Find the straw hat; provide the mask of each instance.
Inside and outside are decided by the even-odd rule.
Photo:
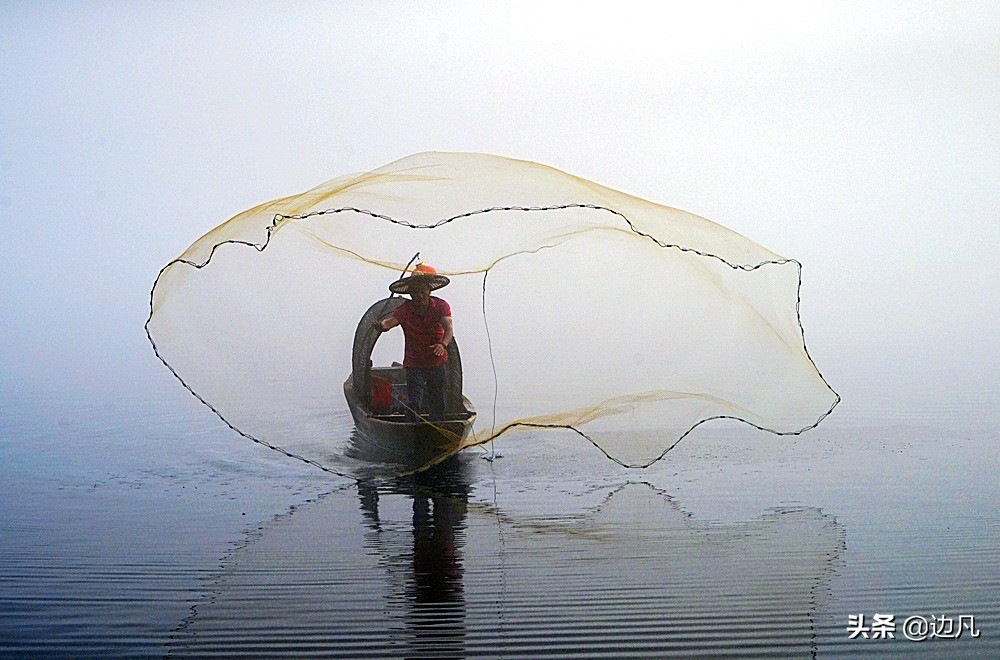
[[[414,268],[410,276],[398,280],[389,285],[389,290],[394,293],[401,294],[409,293],[409,289],[411,285],[417,282],[426,283],[432,291],[439,289],[450,283],[450,279],[445,276],[437,274],[436,269],[424,263],[418,263]]]

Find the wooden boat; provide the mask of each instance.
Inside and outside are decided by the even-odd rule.
[[[476,413],[471,403],[462,393],[462,360],[454,337],[448,346],[447,379],[447,407],[444,420],[431,422],[408,422],[403,413],[405,402],[405,370],[398,362],[390,366],[374,367],[370,358],[381,332],[376,324],[396,309],[404,300],[399,297],[390,297],[374,303],[361,318],[355,333],[352,358],[352,375],[344,382],[344,393],[356,427],[357,435],[379,453],[391,456],[392,460],[413,464],[426,464],[456,452],[471,432]],[[391,399],[385,396],[387,386],[391,391]]]

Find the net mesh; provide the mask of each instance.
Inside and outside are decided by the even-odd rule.
[[[775,434],[797,434],[816,426],[840,402],[809,356],[799,315],[801,266],[718,224],[689,213],[643,200],[543,165],[482,154],[423,153],[363,174],[341,177],[306,192],[266,203],[239,214],[200,238],[160,272],[151,292],[147,334],[158,356],[181,382],[233,429],[258,442],[331,471],[342,472],[350,438],[332,431],[345,408],[342,383],[351,375],[352,346],[358,321],[417,252],[452,284],[434,293],[452,306],[456,339],[461,343],[465,393],[479,411],[464,447],[503,437],[529,439],[542,428],[571,428],[621,465],[645,466],[655,462],[695,427],[711,419],[734,418]]]

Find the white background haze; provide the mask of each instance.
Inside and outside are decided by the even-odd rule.
[[[478,151],[537,161],[621,190],[712,219],[803,265],[802,318],[811,355],[844,403],[836,415],[957,403],[997,417],[1000,343],[997,330],[1000,163],[1000,5],[995,2],[927,3],[361,3],[5,3],[0,6],[0,212],[5,240],[0,281],[0,383],[12,387],[132,387],[168,376],[145,341],[149,290],[159,269],[209,229],[255,204],[422,151]],[[612,330],[627,333],[629,322],[620,320]]]

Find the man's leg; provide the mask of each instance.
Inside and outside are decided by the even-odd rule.
[[[407,421],[414,422],[419,421],[418,413],[422,412],[425,389],[427,384],[427,370],[416,368],[406,368],[406,379],[408,403],[404,413]]]
[[[429,411],[429,418],[433,421],[440,421],[444,419],[446,407],[446,394],[447,368],[445,364],[428,372],[427,389],[426,393]]]

